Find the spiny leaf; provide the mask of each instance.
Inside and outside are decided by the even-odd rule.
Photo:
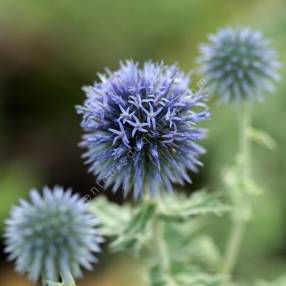
[[[196,261],[200,264],[210,269],[214,270],[218,270],[221,265],[222,261],[222,256],[219,249],[218,248],[215,244],[212,238],[208,236],[200,236],[199,238],[195,239],[194,240],[189,246],[191,254],[191,259]]]
[[[44,281],[45,284],[46,282],[46,286],[76,286],[76,284],[71,274],[69,274],[68,277],[68,282],[61,282],[63,283],[58,282],[48,281]]]
[[[270,150],[272,151],[276,149],[277,148],[277,144],[273,138],[267,133],[263,131],[252,128],[248,130],[249,132],[250,137],[255,141],[260,144],[264,146]]]
[[[271,282],[268,282],[260,280],[255,283],[255,286],[285,286],[286,284],[286,276],[283,276]]]
[[[46,286],[76,286],[76,285],[74,281],[70,283],[61,283],[57,282],[47,281],[46,284]]]
[[[208,194],[206,191],[198,191],[188,198],[184,195],[171,195],[165,196],[163,202],[161,203],[159,211],[162,218],[166,219],[177,220],[186,220],[193,216],[204,215],[209,214],[220,215],[226,212],[230,211],[230,207],[220,201],[217,195]]]
[[[150,285],[153,286],[217,286],[222,284],[222,282],[226,281],[226,277],[221,275],[214,275],[206,273],[201,271],[195,267],[187,268],[186,265],[182,267],[167,273],[163,271],[159,265],[152,267],[150,274]]]
[[[49,286],[66,286],[62,283],[54,282],[49,281],[48,280],[46,285]]]
[[[178,285],[183,286],[216,286],[221,285],[224,280],[225,282],[225,277],[224,277],[220,275],[212,275],[204,273],[193,274],[189,273],[183,273],[177,276]]]
[[[93,200],[90,204],[90,208],[96,215],[99,219],[101,223],[101,231],[103,235],[108,236],[115,236],[120,235],[124,231],[125,227],[130,221],[132,215],[132,211],[130,205],[119,206],[113,203],[108,201],[105,196],[101,196]]]
[[[136,242],[140,242],[140,237],[144,236],[145,231],[146,233],[147,226],[150,220],[155,212],[155,204],[151,202],[147,202],[142,204],[139,208],[135,210],[135,213],[132,218],[127,224],[120,235],[118,237],[111,245],[114,251],[119,251],[128,249],[133,248]]]
[[[247,192],[252,195],[261,195],[263,192],[262,188],[256,184],[253,180],[249,178],[249,179],[244,182],[244,187]]]

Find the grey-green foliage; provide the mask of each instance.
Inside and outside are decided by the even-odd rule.
[[[161,204],[159,204],[159,212],[161,217],[165,219],[176,220],[185,220],[188,218],[195,216],[212,214],[217,215],[221,215],[230,210],[229,206],[221,202],[218,195],[211,195],[203,190],[199,192],[196,192],[189,198],[182,194],[174,194],[167,196]]]
[[[261,281],[257,281],[255,284],[255,286],[285,286],[286,284],[286,276],[283,276],[271,282],[262,281],[261,279]]]
[[[119,236],[112,244],[113,249],[117,251],[128,249],[133,249],[139,251],[141,249],[140,245],[142,245],[146,242],[151,238],[150,233],[150,223],[151,219],[154,214],[155,210],[155,204],[151,203],[145,203],[140,208],[135,211],[132,217],[129,222],[124,229],[124,234]]]
[[[224,277],[217,275],[213,275],[202,272],[199,268],[195,268],[191,269],[184,267],[186,265],[175,265],[173,271],[172,275],[167,275],[161,271],[159,265],[157,265],[151,269],[150,273],[151,281],[150,286],[215,286],[219,285],[224,281]]]
[[[243,282],[231,283],[228,285],[226,286],[285,286],[286,284],[286,276],[284,275],[272,281],[258,280],[252,283]]]
[[[249,135],[253,141],[258,143],[272,151],[277,147],[277,144],[275,140],[266,132],[253,128],[252,128],[248,130],[249,134]]]
[[[235,206],[240,201],[242,196],[246,193],[252,196],[260,195],[263,191],[263,188],[254,181],[252,177],[243,178],[241,175],[242,169],[245,169],[242,165],[242,159],[241,154],[238,154],[235,163],[230,167],[224,170],[223,177],[225,186],[229,196],[234,204]],[[267,148],[272,152],[276,147],[276,143],[268,133],[250,127],[247,131],[248,136],[252,141],[261,145]],[[245,213],[247,220],[251,214],[247,209]],[[240,217],[242,213],[240,209],[238,210]]]
[[[212,238],[202,233],[202,229],[207,223],[206,218],[210,215],[221,215],[231,210],[228,206],[220,201],[219,196],[210,194],[205,191],[199,191],[190,196],[182,194],[174,194],[166,195],[159,200],[149,198],[133,208],[128,205],[120,207],[108,201],[102,196],[91,202],[91,208],[101,220],[104,234],[111,239],[110,247],[112,251],[128,251],[140,257],[146,266],[149,284],[153,286],[173,286],[177,285],[188,286],[194,285],[198,286],[219,285],[225,277],[217,275],[221,262],[222,256]],[[155,238],[159,225],[162,231],[160,235],[167,253],[164,254],[168,256],[168,266],[164,265]]]
[[[69,283],[62,283],[49,281],[45,281],[46,285],[47,286],[76,286],[75,282],[71,276],[70,279],[71,277],[71,282]]]
[[[147,241],[150,240],[150,229],[151,217],[153,216],[155,209],[155,204],[151,202],[147,202],[132,209],[129,205],[119,206],[108,201],[105,197],[101,196],[92,202],[90,206],[92,211],[99,215],[102,225],[102,233],[106,236],[112,239],[111,248],[114,251],[132,250],[134,254],[138,255],[140,251]]]
[[[130,205],[126,204],[122,207],[113,203],[109,202],[104,196],[100,196],[90,203],[90,210],[96,213],[101,223],[101,230],[103,235],[109,237],[115,237],[121,234],[124,230],[124,228],[129,221],[132,215],[133,211]]]

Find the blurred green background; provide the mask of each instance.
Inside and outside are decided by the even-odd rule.
[[[198,43],[206,40],[206,35],[225,25],[249,25],[264,32],[273,42],[274,47],[280,52],[280,60],[285,63],[286,31],[286,0],[199,0],[73,0],[0,0],[0,197],[0,222],[1,228],[11,206],[21,197],[26,196],[31,186],[40,188],[44,185],[62,184],[84,194],[95,184],[93,177],[87,173],[80,157],[81,151],[77,145],[80,139],[79,119],[74,110],[74,105],[81,103],[84,97],[80,86],[92,83],[96,78],[96,74],[106,67],[117,68],[119,60],[131,58],[140,61],[149,60],[163,60],[167,63],[177,62],[186,71],[194,69]],[[254,201],[256,218],[249,226],[235,275],[239,279],[251,280],[255,277],[270,279],[286,273],[286,149],[286,85],[285,80],[286,68],[282,68],[282,77],[275,96],[265,97],[265,103],[254,105],[254,125],[269,132],[279,145],[273,152],[254,144],[254,176],[265,191],[264,195]],[[233,116],[233,110],[228,107],[219,107],[211,100],[212,120],[204,124],[210,129],[209,138],[203,143],[209,152],[203,158],[205,166],[195,178],[194,184],[185,187],[190,192],[206,184],[211,191],[221,188],[221,177],[222,169],[233,162],[237,146],[236,120]],[[130,257],[113,257],[108,259],[104,254],[94,274],[90,274],[80,285],[116,286],[139,285],[135,279],[137,275]],[[2,253],[0,267],[0,286],[29,285],[12,271],[12,264],[6,264]],[[227,232],[227,223],[214,223],[212,227],[218,241],[223,247]],[[110,196],[111,200],[121,201],[121,196]]]

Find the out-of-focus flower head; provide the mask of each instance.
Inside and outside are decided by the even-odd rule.
[[[216,34],[209,35],[209,42],[200,46],[200,55],[198,59],[199,69],[209,84],[210,90],[219,96],[220,101],[226,102],[241,102],[246,99],[252,101],[266,91],[273,92],[273,81],[280,79],[277,71],[280,65],[277,59],[276,51],[271,48],[269,41],[265,39],[261,32],[255,31],[249,28],[234,28],[228,27],[220,29]]]
[[[86,162],[90,165],[89,171],[95,174],[100,181],[104,181],[106,187],[112,185],[115,193],[122,185],[125,197],[132,189],[135,199],[145,192],[155,193],[159,189],[172,190],[172,183],[178,183],[182,184],[186,181],[190,181],[188,170],[196,171],[200,164],[198,157],[205,151],[196,143],[205,136],[205,130],[197,128],[197,123],[208,118],[209,114],[207,107],[204,101],[206,97],[204,87],[200,88],[196,93],[189,88],[190,76],[183,73],[176,65],[168,66],[161,63],[145,62],[141,69],[139,64],[131,61],[126,61],[120,65],[119,70],[112,72],[108,70],[105,75],[99,75],[101,82],[95,82],[93,86],[84,87],[87,97],[83,105],[77,107],[77,111],[83,116],[81,125],[85,133],[81,146],[88,148],[85,154]]]
[[[45,186],[42,197],[36,190],[30,192],[31,202],[21,200],[19,205],[12,209],[10,217],[6,222],[5,238],[6,250],[11,260],[16,260],[16,271],[20,273],[26,273],[31,281],[35,282],[41,279],[56,282],[61,281],[68,283],[72,276],[76,278],[81,276],[81,267],[92,269],[91,263],[96,261],[95,253],[100,252],[99,244],[102,240],[96,227],[98,221],[89,211],[86,202],[75,194],[73,195],[70,190],[64,192],[63,188],[58,186],[51,190]]]

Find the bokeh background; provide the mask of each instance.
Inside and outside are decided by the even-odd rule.
[[[249,25],[262,31],[272,39],[274,47],[279,51],[281,61],[285,63],[286,33],[285,0],[211,0],[84,0],[80,1],[64,0],[0,0],[0,229],[3,230],[3,221],[7,216],[11,205],[26,195],[31,187],[40,188],[44,185],[60,184],[85,194],[95,185],[95,179],[87,173],[80,156],[82,151],[77,145],[81,135],[79,124],[80,119],[75,113],[74,106],[81,103],[84,97],[81,87],[94,81],[97,73],[106,67],[117,68],[121,59],[148,60],[163,60],[167,63],[177,62],[186,71],[194,69],[198,43],[206,39],[206,35],[225,25]],[[269,151],[258,145],[254,145],[254,176],[264,189],[264,195],[256,199],[254,205],[256,216],[249,226],[235,274],[238,279],[242,277],[250,281],[256,277],[271,279],[286,273],[286,121],[286,68],[282,68],[282,79],[278,85],[276,95],[266,97],[264,103],[255,105],[253,119],[255,126],[270,133],[277,143],[275,151]],[[211,191],[221,188],[221,177],[222,169],[233,162],[237,146],[236,121],[230,108],[217,105],[211,100],[212,120],[204,124],[210,129],[209,137],[203,144],[209,150],[203,159],[205,166],[195,178],[193,184],[185,187],[189,193],[206,184]],[[109,256],[104,252],[94,274],[90,274],[78,285],[118,286],[139,285],[137,269],[131,257]],[[1,252],[0,269],[0,286],[29,285],[26,280],[13,273],[13,265],[5,262],[5,255]],[[223,246],[227,232],[227,222],[213,223],[212,228],[218,242]],[[110,199],[120,202],[122,197],[109,195]]]

